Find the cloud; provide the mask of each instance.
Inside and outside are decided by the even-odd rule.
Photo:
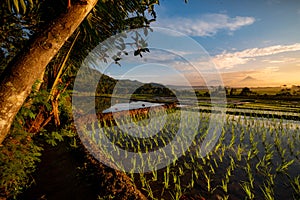
[[[241,28],[241,27],[250,25],[255,22],[255,18],[251,17],[247,17],[237,16],[232,18],[225,14],[208,14],[192,19],[188,18],[177,18],[165,19],[159,20],[158,25],[176,30],[191,36],[199,36],[203,37],[208,36],[212,36],[223,30],[231,32],[235,31]]]
[[[277,72],[279,71],[279,67],[277,66],[269,66],[271,67],[267,67],[262,70],[266,73],[270,73]]]
[[[278,45],[261,48],[254,48],[232,53],[225,52],[221,54],[214,57],[213,60],[218,67],[222,69],[223,68],[227,69],[232,68],[236,65],[239,65],[248,63],[249,61],[256,60],[257,57],[269,56],[272,55],[287,52],[297,51],[300,50],[300,43],[294,43],[296,44],[288,45]],[[277,60],[272,61],[269,61],[269,63],[278,63],[281,61]],[[264,60],[265,62],[268,60]]]

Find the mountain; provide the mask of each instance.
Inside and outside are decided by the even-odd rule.
[[[243,80],[236,81],[231,84],[230,85],[230,86],[237,87],[256,87],[263,86],[265,84],[264,81],[256,79],[250,76],[248,76],[242,79]]]
[[[249,82],[256,81],[258,80],[250,76],[248,76],[239,82],[242,82],[240,83],[245,82]]]

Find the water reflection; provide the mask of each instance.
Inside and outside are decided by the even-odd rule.
[[[114,105],[109,108],[102,111],[102,113],[116,112],[128,110],[132,110],[136,109],[147,108],[155,107],[165,105],[161,103],[154,103],[142,101],[132,101],[134,102],[126,103],[118,103]]]

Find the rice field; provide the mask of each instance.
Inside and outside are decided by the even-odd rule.
[[[193,110],[181,110],[177,108],[140,114],[133,117],[127,117],[121,116],[109,125],[104,122],[93,123],[90,127],[85,127],[80,137],[88,138],[90,152],[102,162],[126,172],[131,179],[145,195],[149,199],[202,199],[264,199],[268,200],[275,199],[300,199],[300,121],[275,118],[260,118],[256,116],[234,115],[227,114],[223,116],[217,113],[200,112]],[[225,118],[223,126],[218,126],[212,122],[212,118],[217,119]],[[107,199],[102,196],[98,199]],[[280,112],[273,115],[279,116]]]

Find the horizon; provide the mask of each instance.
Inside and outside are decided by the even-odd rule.
[[[300,87],[300,84],[294,84],[288,85],[290,84],[274,85],[256,86],[244,84],[245,85],[228,85],[224,84],[223,86],[226,88],[242,88],[246,87],[251,88],[291,88],[297,86],[295,87]],[[210,87],[218,87],[222,85],[207,85],[203,84],[197,85],[186,85],[170,84],[166,84],[155,82],[144,82],[139,80],[133,79],[115,79],[117,80],[130,81],[135,82],[137,81],[144,84],[160,84],[164,86],[171,87],[203,87],[201,88]],[[249,76],[245,78],[245,79],[249,77]],[[250,78],[252,78],[251,76]],[[242,79],[241,81],[243,81]]]
[[[300,85],[300,29],[295,25],[300,23],[300,1],[292,0],[287,1],[273,0],[260,1],[256,0],[244,2],[233,0],[224,1],[220,0],[213,0],[208,2],[196,1],[190,1],[186,4],[182,1],[162,1],[156,9],[157,15],[157,21],[153,22],[152,26],[168,28],[182,33],[197,42],[203,52],[190,48],[187,44],[175,42],[166,38],[157,38],[153,43],[160,42],[173,47],[170,52],[163,49],[150,49],[150,53],[144,53],[139,62],[136,57],[121,59],[121,67],[115,64],[103,73],[118,79],[132,79],[144,82],[154,82],[169,85],[182,85],[186,84],[191,86],[204,85],[223,85],[235,87],[247,86],[252,87],[279,87],[283,85]],[[213,77],[208,71],[211,66],[216,68],[222,80]],[[199,54],[206,54],[210,60],[203,63],[203,58],[199,58]],[[195,75],[196,70],[205,72],[200,75]],[[244,81],[251,76],[253,80]],[[178,41],[184,36],[177,36]],[[203,77],[209,80],[204,82]],[[150,47],[152,43],[147,41]],[[188,58],[188,63],[184,59]]]

